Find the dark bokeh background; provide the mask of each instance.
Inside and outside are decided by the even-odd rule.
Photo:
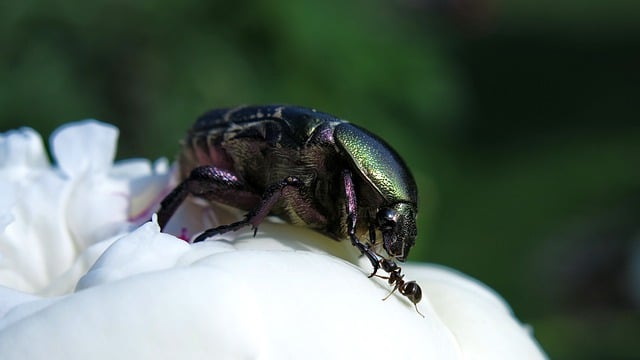
[[[589,2],[458,0],[251,1],[136,1],[50,2],[33,0],[0,2],[0,131],[29,124],[46,136],[63,122],[92,117],[116,124],[121,130],[120,158],[174,156],[178,140],[197,115],[210,108],[243,103],[290,103],[315,107],[361,124],[386,138],[406,158],[418,181],[421,194],[420,239],[411,259],[442,263],[476,277],[504,296],[520,319],[532,325],[538,340],[553,358],[632,358],[640,353],[640,183],[640,68],[640,2],[629,0]]]

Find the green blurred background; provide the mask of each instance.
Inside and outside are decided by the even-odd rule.
[[[248,103],[289,103],[315,107],[363,125],[386,139],[405,157],[417,179],[421,195],[419,241],[411,259],[442,263],[482,280],[506,298],[521,321],[531,324],[540,343],[553,359],[639,358],[640,312],[640,113],[640,2],[629,0],[589,2],[458,0],[250,1],[129,1],[57,2],[29,0],[0,2],[0,131],[28,124],[46,136],[61,123],[92,117],[116,124],[122,130],[118,158],[175,156],[178,140],[198,115],[209,108]]]

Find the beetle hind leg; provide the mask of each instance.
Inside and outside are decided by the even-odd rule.
[[[161,202],[161,206],[157,213],[158,219],[158,223],[162,231],[170,219],[173,215],[177,209],[182,203],[189,193],[186,187],[184,182],[183,182],[170,192]]]
[[[211,166],[201,166],[192,170],[189,176],[163,199],[158,213],[158,223],[163,230],[170,219],[188,195],[191,195],[209,200],[218,201],[225,204],[230,198],[236,203],[251,208],[259,201],[259,197],[248,190],[246,185],[232,173],[226,170]]]

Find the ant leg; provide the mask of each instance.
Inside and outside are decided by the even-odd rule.
[[[398,279],[404,277],[401,273],[401,269],[394,261],[389,259],[381,258],[379,264],[382,269],[390,275],[387,276],[375,274],[375,276],[382,279],[389,280],[389,283],[392,284]]]
[[[385,301],[399,288],[399,284],[397,282],[394,287],[382,300]]]
[[[210,237],[232,231],[235,231],[245,226],[251,225],[254,230],[254,237],[257,231],[257,227],[269,213],[273,207],[277,202],[282,194],[282,191],[287,187],[291,186],[297,188],[301,188],[304,184],[298,177],[290,176],[280,182],[270,186],[266,189],[258,206],[245,215],[245,219],[233,223],[206,230],[195,239],[193,243],[202,241]]]
[[[377,274],[380,260],[377,254],[372,250],[368,244],[363,244],[357,237],[355,233],[357,225],[357,200],[351,172],[348,170],[343,170],[342,174],[346,199],[346,205],[347,217],[346,221],[347,225],[347,233],[351,240],[353,246],[357,248],[360,252],[368,258],[373,267],[373,272],[368,277],[370,278]]]

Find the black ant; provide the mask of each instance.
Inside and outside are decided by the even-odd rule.
[[[383,300],[387,299],[397,290],[406,297],[413,303],[416,310],[423,318],[425,316],[417,309],[417,303],[421,301],[422,293],[420,286],[414,281],[405,282],[403,279],[405,274],[401,274],[401,269],[394,261],[386,259],[380,259],[380,267],[390,275],[388,277],[379,275],[375,275],[381,278],[387,279],[389,284],[395,286],[392,290]]]

